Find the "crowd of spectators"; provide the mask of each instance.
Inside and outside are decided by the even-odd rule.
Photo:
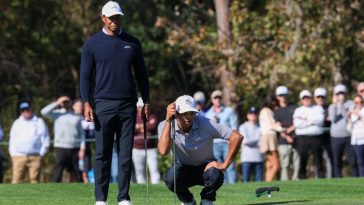
[[[308,163],[312,154],[313,178],[320,178],[343,177],[344,159],[348,162],[349,173],[351,177],[364,176],[364,82],[358,84],[355,96],[351,100],[345,85],[339,84],[334,87],[331,100],[329,94],[325,88],[319,87],[312,91],[303,89],[298,96],[293,96],[285,85],[276,88],[275,95],[268,96],[262,105],[256,104],[250,106],[243,116],[244,120],[239,126],[238,115],[234,108],[225,105],[221,102],[224,96],[222,91],[216,90],[211,93],[209,103],[203,92],[199,91],[193,95],[199,115],[238,131],[245,137],[241,145],[240,162],[233,162],[224,173],[225,183],[236,183],[239,175],[244,182],[252,181],[295,180],[308,178]],[[92,156],[95,133],[95,126],[93,122],[86,122],[83,117],[83,109],[81,100],[72,100],[67,96],[61,96],[55,101],[41,109],[41,115],[53,121],[54,131],[55,165],[53,175],[53,182],[64,182],[63,172],[68,172],[70,177],[68,181],[89,183],[93,183]],[[12,124],[9,135],[9,154],[11,158],[12,183],[24,183],[26,178],[31,183],[38,183],[44,166],[44,157],[48,152],[51,142],[48,128],[42,117],[33,113],[31,102],[25,101],[18,104],[20,115]],[[133,182],[138,183],[146,183],[146,165],[149,170],[150,181],[155,184],[161,182],[158,160],[156,129],[159,121],[155,115],[151,115],[144,130],[143,120],[140,115],[140,110],[143,105],[140,98],[137,104],[138,112],[135,128],[135,136],[133,148]],[[214,155],[217,161],[222,162],[226,156],[229,144],[226,140],[216,139],[214,143]],[[4,154],[0,152],[0,180],[2,181],[4,171],[2,165]],[[0,126],[0,140],[6,135]],[[145,130],[148,137],[146,143],[143,138]],[[291,104],[296,98],[299,104]],[[147,158],[144,154],[147,147]]]

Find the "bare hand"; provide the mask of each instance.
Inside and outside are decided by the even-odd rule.
[[[172,119],[176,114],[176,106],[175,102],[172,103],[167,106],[166,116],[166,120],[171,121]]]
[[[58,105],[62,105],[65,101],[70,101],[70,98],[67,96],[62,96],[58,98],[56,102]]]
[[[93,110],[90,104],[88,103],[90,102],[85,102],[84,105],[84,116],[86,121],[90,122],[94,121],[93,112]]]
[[[84,159],[84,157],[85,153],[83,149],[80,149],[78,155],[79,160],[80,159]]]
[[[150,109],[149,104],[144,104],[142,110],[142,117],[145,116],[145,119],[148,120],[149,118],[150,113]]]
[[[294,138],[288,135],[286,138],[286,141],[290,144],[292,144],[294,142]]]
[[[227,167],[223,165],[225,164],[221,163],[220,163],[216,161],[211,161],[213,162],[208,163],[205,168],[204,171],[205,172],[210,168],[212,168],[213,167],[222,171],[225,171]]]

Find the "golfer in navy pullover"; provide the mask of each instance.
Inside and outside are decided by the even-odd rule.
[[[120,205],[131,205],[129,191],[132,167],[132,160],[131,158],[135,127],[136,107],[137,96],[136,89],[132,73],[134,72],[137,84],[142,96],[144,104],[142,113],[147,119],[149,115],[149,85],[140,42],[129,34],[121,30],[121,17],[123,14],[119,6],[116,2],[110,1],[103,6],[101,18],[104,24],[103,30],[97,33],[86,42],[83,47],[81,61],[80,81],[81,97],[85,107],[85,119],[88,121],[95,121],[96,139],[95,164],[95,191],[96,205],[105,205],[107,200],[108,190],[110,179],[112,151],[115,137],[115,141],[118,155],[118,177],[119,191],[117,199]]]

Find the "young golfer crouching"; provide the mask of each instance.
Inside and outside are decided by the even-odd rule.
[[[184,204],[195,205],[196,202],[192,194],[188,189],[193,186],[198,185],[204,186],[201,192],[201,205],[211,205],[216,199],[216,191],[222,186],[224,179],[223,171],[229,166],[237,153],[244,137],[230,128],[223,126],[197,114],[198,110],[196,109],[194,99],[190,96],[184,95],[179,97],[176,101],[167,106],[166,120],[160,123],[158,129],[159,140],[158,149],[161,155],[167,155],[175,142],[175,161],[172,166],[167,172],[165,178],[165,182],[167,186],[171,191],[176,193],[179,200]],[[217,162],[213,154],[213,138],[221,138],[229,141],[229,149],[225,161],[222,163]],[[174,143],[172,139],[175,139]]]

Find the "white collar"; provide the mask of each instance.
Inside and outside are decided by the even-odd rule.
[[[109,34],[108,34],[104,26],[102,30],[106,35],[111,35]],[[120,28],[120,30],[118,34],[119,36],[122,32],[122,28]]]

